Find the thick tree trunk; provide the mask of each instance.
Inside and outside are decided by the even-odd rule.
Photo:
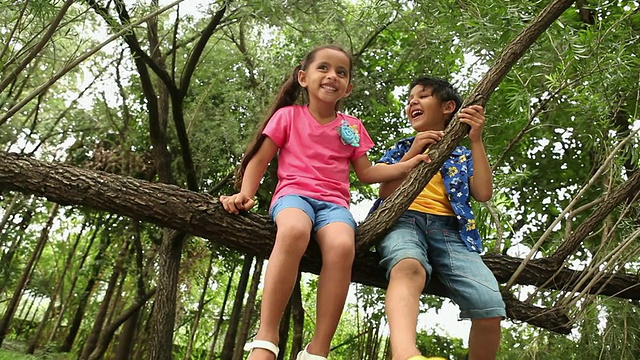
[[[1,347],[9,328],[9,325],[17,309],[21,297],[30,279],[34,269],[41,255],[45,245],[49,237],[49,233],[58,212],[59,206],[58,204],[54,204],[50,211],[48,221],[43,229],[36,245],[31,255],[26,264],[21,277],[17,284],[11,299],[5,310],[5,314],[0,322],[0,345]]]
[[[235,342],[242,312],[242,308],[243,304],[251,268],[254,257],[249,255],[245,255],[240,277],[237,284],[236,293],[231,314],[228,325],[224,343],[220,358],[223,360],[231,360],[236,346],[242,346]]]
[[[173,332],[175,321],[175,317],[177,294],[176,294],[179,275],[180,259],[184,242],[186,237],[185,233],[172,231],[165,229],[161,247],[158,254],[159,258],[158,273],[158,288],[151,320],[151,331],[149,349],[149,360],[171,360],[173,348]]]

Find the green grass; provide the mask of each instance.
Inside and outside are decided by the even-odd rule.
[[[37,351],[35,355],[29,355],[25,354],[26,347],[23,346],[19,343],[8,341],[4,341],[2,350],[0,348],[0,360],[69,360],[78,358],[73,354],[51,353],[44,353],[41,351]]]

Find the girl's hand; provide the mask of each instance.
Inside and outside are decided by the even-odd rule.
[[[398,163],[398,164],[402,164],[404,166],[404,170],[406,174],[409,174],[412,169],[420,163],[423,162],[429,163],[431,160],[427,154],[419,154],[406,161]]]
[[[444,131],[428,130],[430,131],[426,131],[420,132],[416,135],[411,147],[407,153],[410,156],[414,156],[422,153],[426,147],[439,141],[444,137]]]
[[[471,106],[461,109],[459,113],[459,120],[464,123],[469,125],[471,129],[469,133],[469,140],[472,142],[477,142],[482,141],[482,131],[485,124],[484,107],[477,105],[471,105]]]
[[[219,199],[220,202],[226,211],[233,214],[237,214],[241,211],[246,211],[250,209],[255,205],[255,201],[244,194],[238,193],[231,196],[222,195]]]

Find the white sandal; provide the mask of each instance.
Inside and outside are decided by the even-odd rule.
[[[327,360],[327,358],[322,356],[316,355],[311,354],[307,352],[307,349],[309,345],[307,345],[304,349],[297,354],[296,360]]]
[[[243,349],[245,351],[250,351],[249,355],[251,355],[251,353],[254,349],[258,348],[259,349],[263,349],[267,350],[271,352],[275,355],[275,359],[278,359],[279,349],[276,345],[271,342],[264,340],[254,340],[253,342],[247,343],[245,345]]]

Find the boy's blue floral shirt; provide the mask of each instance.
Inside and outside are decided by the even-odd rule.
[[[475,219],[470,204],[469,178],[473,175],[473,162],[470,150],[463,146],[457,146],[449,157],[444,163],[440,170],[450,203],[458,220],[461,237],[470,251],[474,251],[480,253],[482,250],[482,241],[476,226]],[[410,137],[398,141],[391,149],[387,150],[377,163],[393,164],[398,163],[409,150],[415,137]],[[381,203],[380,198],[375,203],[371,211],[375,210]]]

